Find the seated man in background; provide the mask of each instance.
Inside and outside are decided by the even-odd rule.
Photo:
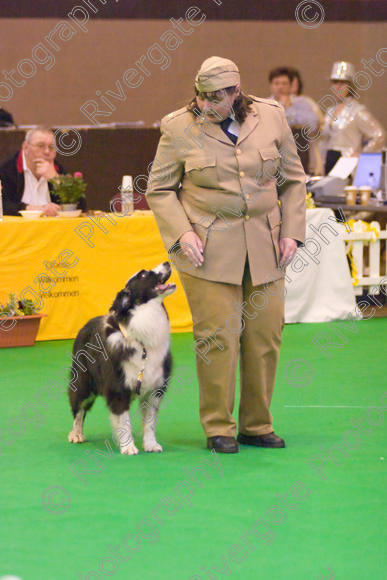
[[[0,178],[2,185],[3,209],[4,215],[18,215],[19,210],[42,210],[44,216],[56,216],[60,209],[57,199],[48,180],[56,176],[60,173],[64,173],[63,168],[54,161],[56,154],[53,131],[44,127],[38,127],[27,132],[21,150],[12,157],[4,162],[0,167]]]

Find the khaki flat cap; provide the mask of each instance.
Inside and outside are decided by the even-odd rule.
[[[213,92],[227,87],[234,86],[240,83],[240,74],[237,66],[232,60],[220,57],[214,56],[205,60],[202,64],[195,79],[195,85],[198,91],[203,92]]]

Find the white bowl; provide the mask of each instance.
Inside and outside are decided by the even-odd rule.
[[[44,212],[40,210],[21,210],[23,211],[19,211],[23,218],[30,220],[38,219],[42,214]]]
[[[80,216],[82,212],[81,208],[80,210],[78,210],[62,211],[58,212],[57,217],[75,218]]]

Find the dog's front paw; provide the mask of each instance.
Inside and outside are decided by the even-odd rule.
[[[144,440],[143,447],[146,452],[162,452],[163,450],[162,446],[155,441],[151,442],[145,442]]]
[[[135,443],[131,443],[131,444],[121,447],[121,454],[128,455],[135,455],[139,453],[138,449],[137,448],[134,444]]]
[[[83,434],[73,430],[69,433],[68,437],[68,441],[72,443],[83,443],[85,440]]]

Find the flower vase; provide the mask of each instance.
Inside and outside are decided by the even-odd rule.
[[[65,204],[61,204],[61,210],[64,212],[73,211],[77,210],[77,204],[69,203]]]

